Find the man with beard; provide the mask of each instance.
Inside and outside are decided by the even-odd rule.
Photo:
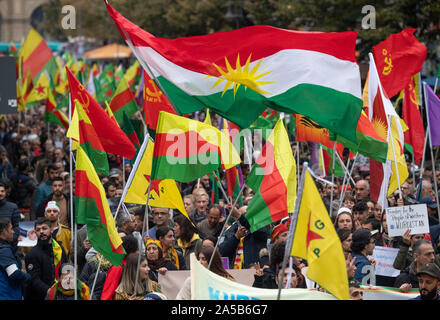
[[[440,288],[440,268],[434,263],[427,263],[421,267],[419,272],[417,274],[419,281],[419,289],[420,295],[410,300],[440,300],[439,290]]]
[[[419,283],[417,275],[420,271],[422,266],[430,263],[434,263],[439,265],[439,259],[435,255],[434,249],[431,242],[427,240],[423,239],[419,240],[414,244],[413,253],[414,260],[408,267],[401,271],[400,275],[395,279],[394,287],[399,288],[403,292],[408,292],[410,289],[419,287]]]
[[[60,208],[56,201],[49,201],[46,205],[45,212],[45,216],[51,223],[52,236],[63,248],[65,252],[68,259],[69,259],[71,251],[71,241],[72,243],[71,231],[68,227],[60,223]]]
[[[64,194],[64,179],[60,177],[55,177],[52,182],[51,188],[53,192],[49,196],[42,200],[36,212],[36,218],[45,216],[45,209],[49,201],[54,201],[57,203],[60,210],[59,215],[59,222],[63,225],[69,227],[71,223],[70,218],[71,220],[70,207],[70,201],[69,196]]]
[[[52,238],[51,231],[51,222],[46,218],[41,217],[36,220],[34,229],[38,240],[36,246],[32,248],[30,252],[25,257],[26,270],[32,277],[31,281],[25,291],[24,300],[44,300],[49,290],[54,283],[59,269],[62,264],[67,262],[66,255],[62,247]]]

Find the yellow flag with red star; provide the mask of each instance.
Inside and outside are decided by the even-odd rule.
[[[46,100],[48,96],[48,92],[49,88],[50,85],[48,76],[47,76],[46,72],[43,72],[35,85],[30,93],[27,97],[26,99],[26,103],[29,103],[37,101]]]
[[[349,297],[348,278],[346,269],[346,265],[341,243],[313,179],[308,170],[305,170],[305,177],[301,202],[296,225],[291,253],[292,256],[299,257],[307,260],[308,264],[307,277],[315,282],[339,299],[348,301]]]
[[[123,197],[125,203],[146,204],[149,186],[151,183],[150,191],[150,195],[148,203],[151,206],[156,207],[176,209],[189,219],[180,193],[175,180],[169,179],[159,179],[151,181],[150,177],[153,157],[154,143],[149,139],[145,139],[140,149],[131,173],[127,182],[126,193]]]

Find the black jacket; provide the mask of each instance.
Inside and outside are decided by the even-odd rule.
[[[51,242],[45,243],[38,241],[37,245],[31,249],[31,250],[25,257],[26,270],[32,277],[31,281],[25,290],[24,299],[27,300],[44,300],[48,290],[53,284],[55,279],[55,266],[53,260],[53,250],[51,244]],[[62,264],[67,262],[66,254],[62,248],[62,259],[61,262]]]
[[[243,268],[247,268],[254,263],[259,261],[259,254],[260,250],[267,247],[267,227],[264,227],[252,233],[249,232],[244,238],[243,245],[243,256],[244,254]],[[219,244],[219,250],[222,257],[229,257],[229,266],[232,270],[233,268],[238,245],[240,241],[236,238],[235,234],[239,226],[237,222],[234,222],[229,229],[225,232],[225,236],[223,242]],[[243,214],[238,220],[240,224],[249,230],[251,227]]]
[[[20,212],[16,204],[5,200],[1,200],[0,203],[0,218],[1,218],[5,217],[10,219],[13,227],[14,232],[13,241],[12,247],[15,255],[15,253],[17,248],[18,239],[19,235],[19,223],[21,219]]]
[[[404,269],[396,279],[394,283],[394,287],[398,288],[405,283],[410,283],[412,286],[412,288],[417,288],[420,286],[419,285],[416,268],[417,264],[418,263],[414,260],[408,267]]]

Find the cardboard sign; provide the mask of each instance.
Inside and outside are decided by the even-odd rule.
[[[429,226],[427,209],[426,204],[416,204],[418,205],[413,205],[397,207],[391,207],[386,209],[388,229],[388,233],[390,237],[402,236],[407,229],[411,229],[410,235],[416,234],[429,233]]]
[[[372,257],[376,260],[375,270],[375,274],[383,276],[396,277],[400,274],[400,270],[393,268],[393,264],[399,250],[399,249],[395,248],[391,248],[379,246],[375,246]]]

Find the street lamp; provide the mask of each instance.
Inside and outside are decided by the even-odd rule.
[[[234,0],[234,5],[232,5],[231,0],[228,0],[228,6],[227,11],[224,17],[229,20],[235,20],[236,24],[236,29],[240,29],[240,20],[243,19],[243,1],[241,0],[239,4],[238,5],[238,0]]]

